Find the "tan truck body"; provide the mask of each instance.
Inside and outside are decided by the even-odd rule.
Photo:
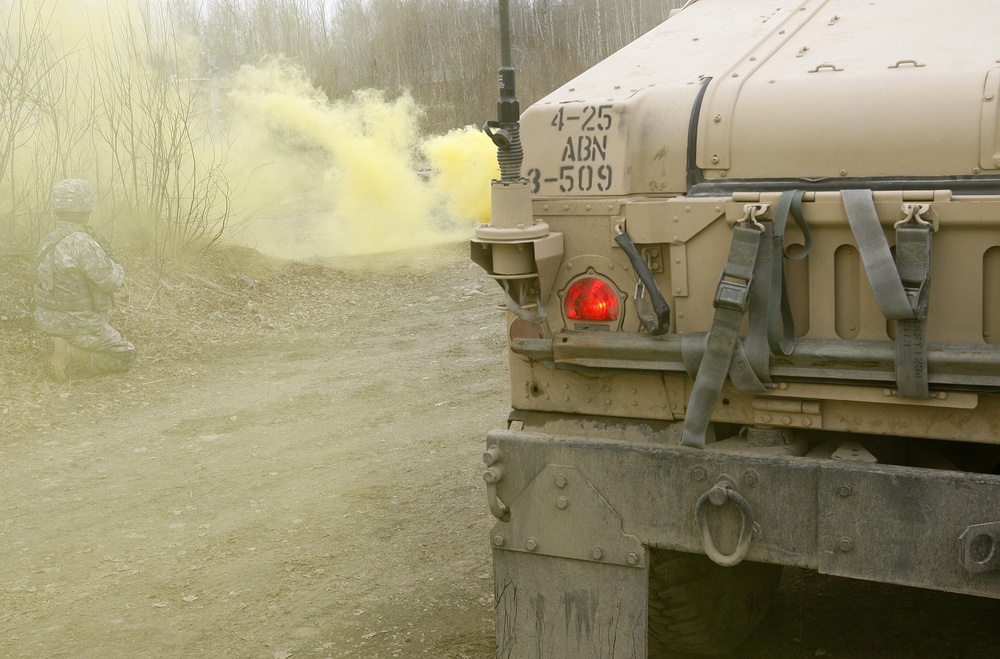
[[[834,574],[1000,598],[1000,271],[1000,8],[988,0],[948,4],[901,1],[810,0],[780,5],[744,0],[693,1],[655,30],[534,104],[520,117],[524,178],[494,183],[494,217],[472,242],[472,255],[507,291],[512,412],[506,428],[490,433],[486,456],[498,603],[498,657],[652,656],[663,647],[716,653],[721,647],[685,641],[658,646],[651,581],[651,564],[675,554],[709,554],[718,565],[796,565]],[[735,356],[716,396],[697,394],[716,332],[722,280],[747,289],[764,283],[725,277],[737,228],[776,229],[778,207],[794,190],[809,237],[790,219],[777,259],[795,330],[794,350],[770,350],[757,374],[765,388],[748,390],[734,379]],[[888,317],[871,262],[875,253],[849,211],[851,190],[869,203],[868,226],[880,226],[892,261],[905,271],[898,227],[922,230],[929,246],[913,258],[927,264],[922,306],[901,339],[903,321]],[[572,285],[584,278],[600,279],[612,291],[621,311],[612,319],[572,319],[566,308]],[[652,333],[641,317],[649,281],[615,238],[627,234],[670,310],[669,323]],[[701,443],[684,440],[695,400],[710,399]],[[746,342],[756,314],[753,300],[744,311],[736,351]],[[772,593],[773,569],[751,591],[756,599]]]

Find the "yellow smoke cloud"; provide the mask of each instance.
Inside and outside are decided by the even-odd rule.
[[[422,147],[435,173],[434,180],[440,193],[445,197],[447,210],[454,218],[468,218],[479,223],[489,223],[491,210],[489,181],[500,176],[495,147],[486,135],[476,127],[469,126],[463,129],[455,130],[443,136],[433,137],[425,141]]]
[[[348,100],[331,103],[309,83],[302,70],[287,61],[276,59],[257,67],[245,67],[234,80],[231,91],[232,160],[239,163],[255,163],[242,207],[250,224],[243,227],[242,238],[262,251],[293,257],[375,253],[418,247],[468,238],[473,222],[489,221],[489,181],[498,175],[491,140],[469,128],[424,141],[418,132],[422,111],[408,94],[389,101],[377,90],[358,91]],[[422,155],[431,169],[430,180],[421,175]]]

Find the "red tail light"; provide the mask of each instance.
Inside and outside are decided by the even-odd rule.
[[[564,310],[567,319],[587,321],[613,321],[618,319],[620,308],[618,296],[612,286],[605,280],[594,277],[584,277],[572,283],[566,293],[564,300]]]

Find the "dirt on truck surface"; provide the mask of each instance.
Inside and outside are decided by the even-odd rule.
[[[78,377],[59,385],[45,375],[46,345],[29,318],[31,271],[24,259],[0,259],[0,347],[2,351],[0,415],[0,657],[469,657],[494,657],[494,602],[488,536],[491,523],[483,488],[482,435],[508,413],[502,327],[492,283],[469,262],[464,245],[430,251],[312,264],[273,261],[247,249],[225,249],[157,273],[138,260],[126,259],[130,295],[118,301],[119,318],[141,352],[136,367],[124,376]],[[789,569],[771,615],[738,656],[759,659],[779,657],[968,657],[995,655],[998,602],[821,576]]]

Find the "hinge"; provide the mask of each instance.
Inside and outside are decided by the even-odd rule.
[[[822,428],[822,422],[821,405],[820,401],[783,398],[761,397],[756,397],[751,400],[754,413],[754,424],[793,427]]]

